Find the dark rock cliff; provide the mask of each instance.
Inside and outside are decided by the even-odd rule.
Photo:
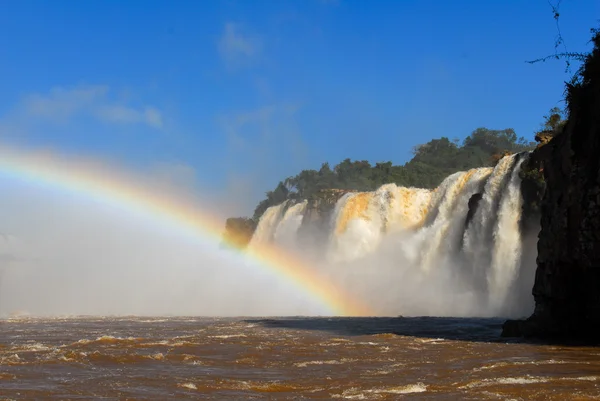
[[[569,118],[563,132],[544,146],[547,157],[543,167],[545,190],[540,206],[541,220],[538,248],[537,268],[533,292],[536,306],[533,315],[525,321],[509,321],[504,324],[503,336],[519,335],[563,339],[579,339],[600,341],[600,35],[596,35],[594,49],[585,62],[577,83],[567,87],[567,95]]]
[[[483,197],[483,193],[474,193],[470,198],[468,202],[468,212],[465,221],[465,225],[464,230],[466,230],[475,215],[476,211],[477,211],[479,204]]]
[[[256,228],[257,224],[255,221],[249,218],[241,217],[237,217],[235,218],[229,218],[226,220],[225,231],[222,238],[222,246],[232,246],[238,248],[244,248],[249,243]]]

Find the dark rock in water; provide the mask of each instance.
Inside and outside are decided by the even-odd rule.
[[[524,336],[523,330],[523,326],[524,322],[519,320],[508,320],[502,325],[502,330],[501,337],[520,337]]]
[[[594,38],[595,46],[593,52],[588,56],[581,74],[579,83],[568,86],[567,97],[569,108],[569,120],[562,134],[555,137],[546,146],[551,154],[543,169],[546,187],[541,204],[541,230],[539,234],[537,268],[533,292],[536,305],[533,315],[528,319],[519,323],[507,322],[502,333],[506,336],[518,334],[529,337],[541,337],[568,340],[578,339],[597,341],[600,337],[600,34]]]
[[[470,198],[468,202],[468,211],[465,223],[465,229],[466,229],[474,216],[477,210],[479,203],[481,200],[483,196],[481,193],[474,193]]]

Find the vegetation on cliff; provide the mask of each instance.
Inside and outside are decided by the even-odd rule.
[[[258,204],[251,219],[240,217],[227,219],[224,238],[234,245],[243,247],[248,241],[261,216],[267,208],[289,200],[307,199],[320,212],[327,212],[341,195],[349,191],[371,191],[387,183],[394,183],[400,186],[427,188],[436,188],[449,174],[474,168],[494,165],[504,154],[532,150],[535,146],[535,142],[529,142],[523,137],[518,137],[513,129],[493,130],[479,127],[460,143],[457,139],[453,140],[444,137],[413,147],[413,158],[403,165],[393,165],[390,161],[377,163],[373,166],[367,161],[353,161],[348,158],[331,168],[329,163],[323,163],[319,170],[303,170],[298,174],[279,182],[275,189],[266,193],[266,198]]]
[[[253,219],[257,221],[268,207],[278,204],[288,199],[310,199],[326,193],[322,190],[335,188],[342,190],[371,191],[387,183],[394,183],[400,186],[409,186],[425,188],[436,188],[444,178],[453,173],[479,167],[493,165],[498,159],[497,155],[507,152],[512,153],[533,149],[535,144],[517,136],[513,129],[493,130],[479,127],[460,144],[456,140],[452,141],[445,137],[414,147],[412,160],[403,165],[394,165],[390,162],[378,162],[373,166],[367,161],[353,161],[347,158],[332,168],[324,162],[319,170],[303,170],[297,175],[279,182],[275,189],[266,193],[266,197],[255,209]]]
[[[540,211],[540,204],[546,188],[546,183],[544,177],[544,163],[549,161],[551,146],[545,146],[555,137],[562,133],[567,122],[562,111],[555,107],[544,117],[544,121],[539,131],[535,133],[535,139],[538,144],[535,150],[531,153],[529,158],[522,165],[519,173],[521,180],[521,191],[523,198],[523,213],[522,226],[524,230],[535,229],[539,229]]]

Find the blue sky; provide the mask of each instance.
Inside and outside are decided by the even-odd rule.
[[[90,156],[115,161],[150,175],[163,174],[219,199],[232,199],[240,214],[250,214],[257,202],[280,180],[305,168],[318,168],[323,161],[335,164],[345,158],[405,163],[413,146],[441,136],[463,138],[480,125],[496,129],[514,127],[519,135],[530,138],[549,108],[562,105],[563,82],[569,78],[562,61],[531,65],[524,61],[554,53],[556,26],[547,0],[507,1],[360,1],[341,0],[263,1],[39,1],[17,0],[4,2],[0,20],[0,142]],[[590,29],[600,17],[600,2],[593,0],[562,0],[560,7],[562,32],[569,51],[589,50]]]

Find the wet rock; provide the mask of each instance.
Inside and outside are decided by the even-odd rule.
[[[481,200],[483,196],[481,193],[474,193],[470,198],[468,202],[468,212],[466,218],[465,225],[465,229],[466,229],[473,218],[477,210],[479,203]]]
[[[323,189],[314,194],[308,201],[306,209],[298,232],[298,236],[301,246],[312,249],[320,249],[327,243],[328,233],[328,226],[332,214],[339,199],[348,193],[357,192],[352,190],[334,189]]]
[[[538,147],[544,146],[552,140],[554,136],[554,132],[552,131],[540,131],[542,132],[538,132],[535,136],[535,141],[539,143]]]
[[[523,327],[524,322],[519,320],[508,320],[502,325],[502,330],[501,337],[524,337],[523,331]]]

